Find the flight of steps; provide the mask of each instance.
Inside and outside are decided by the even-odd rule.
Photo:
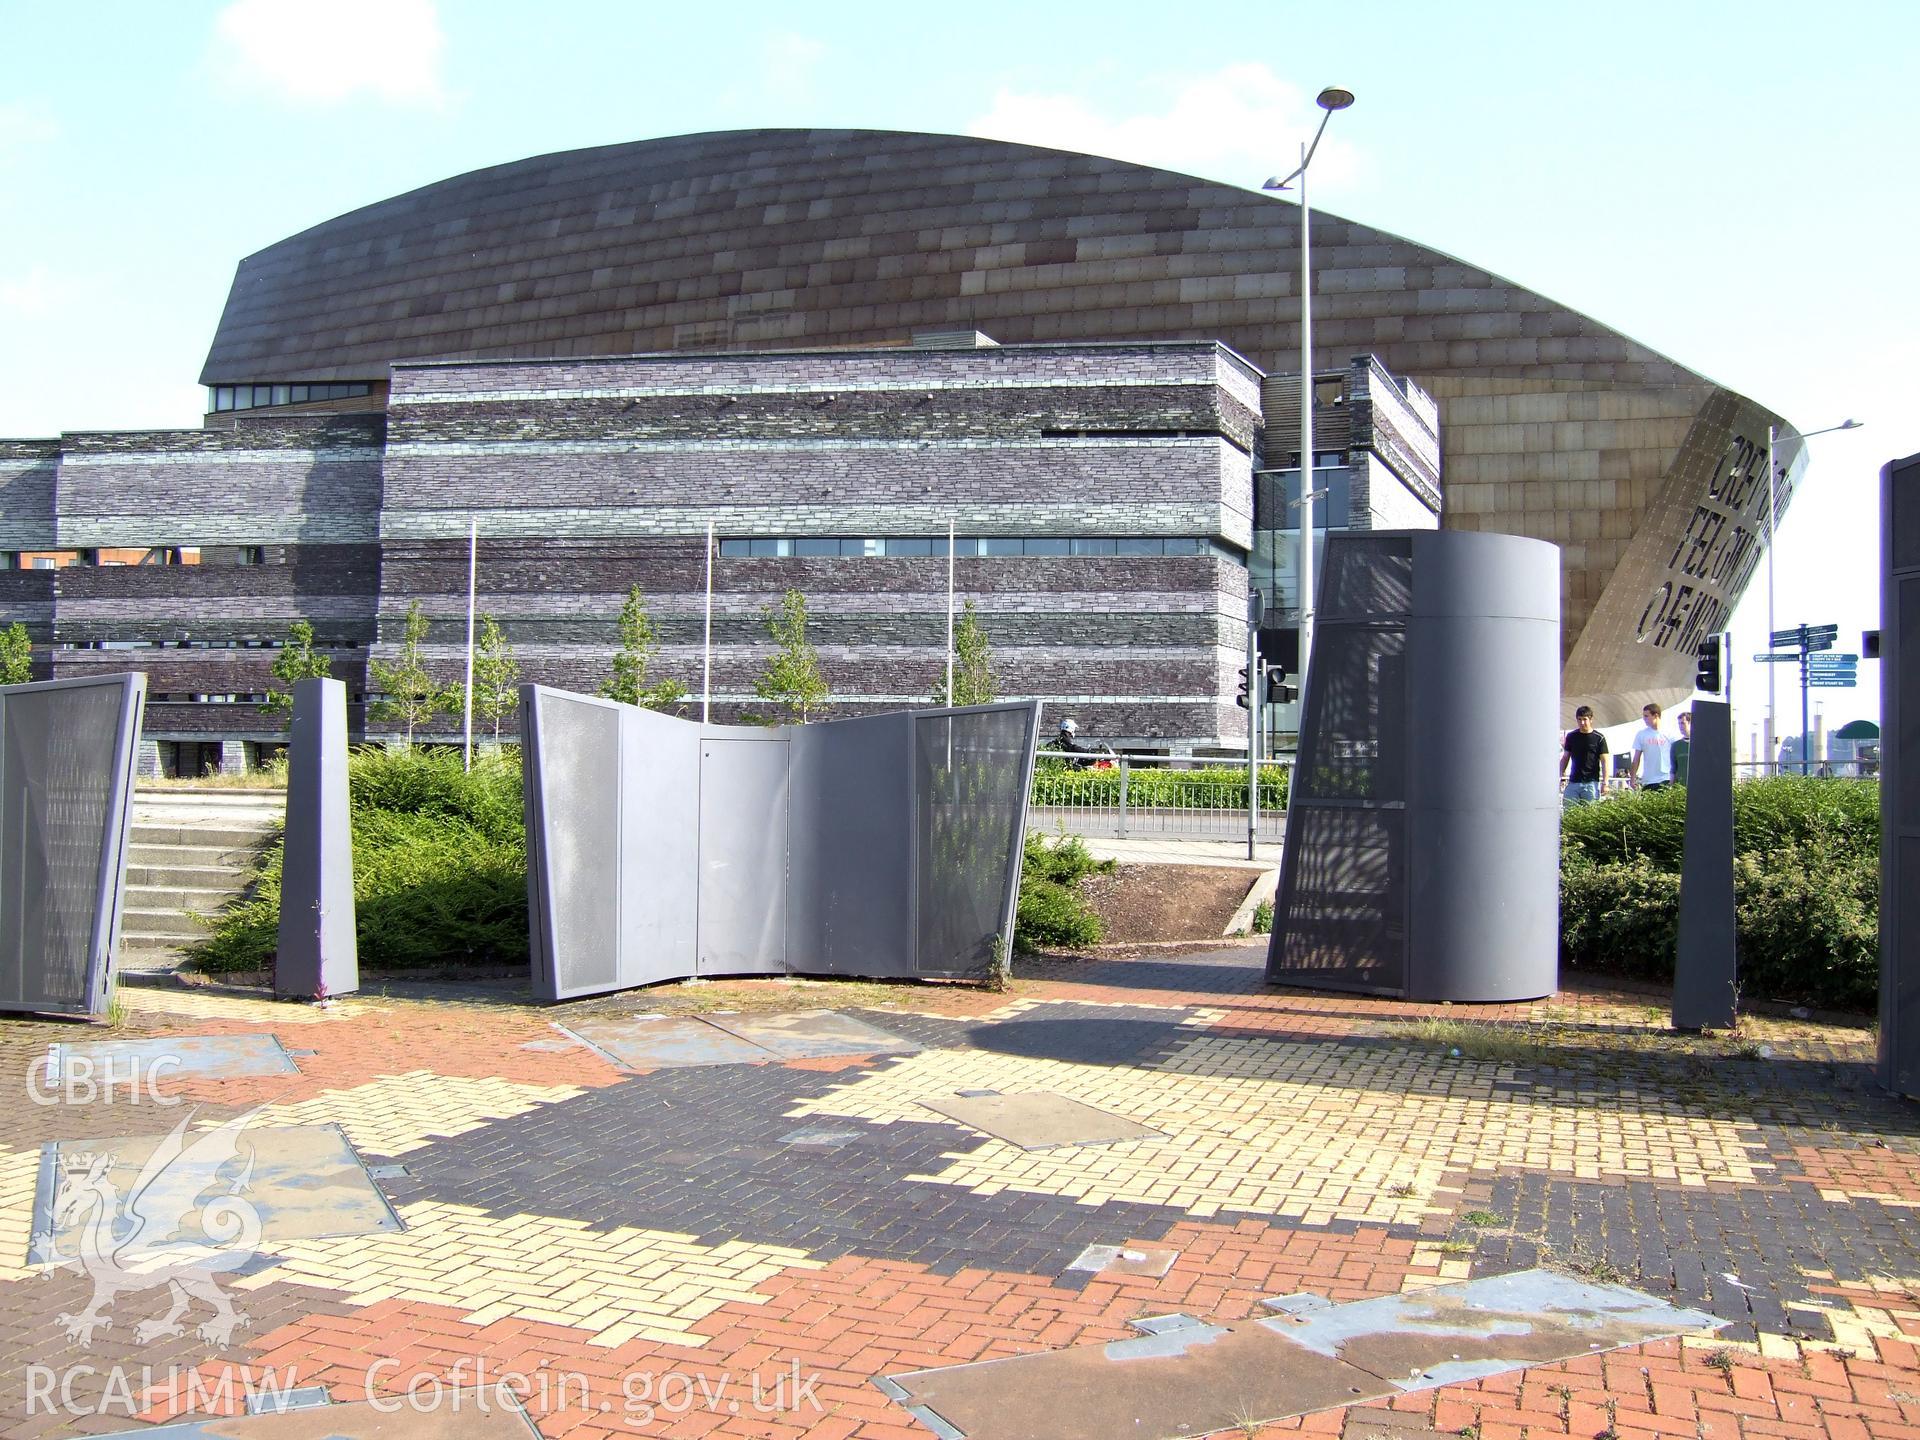
[[[121,970],[170,970],[178,963],[180,950],[207,932],[193,917],[215,913],[243,891],[255,860],[284,816],[285,792],[280,790],[178,789],[136,789],[121,929],[120,964]]]

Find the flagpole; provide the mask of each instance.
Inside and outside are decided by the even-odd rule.
[[[950,517],[948,540],[948,585],[946,615],[946,704],[950,707],[956,704],[954,688],[954,631],[955,547],[954,522]]]
[[[702,724],[710,722],[712,605],[713,601],[713,557],[714,543],[713,522],[709,520],[706,531],[706,578],[702,716]]]
[[[463,689],[463,769],[470,771],[472,754],[472,697],[474,666],[474,642],[477,566],[477,519],[470,514],[469,559],[469,579],[467,601],[467,622],[465,668],[465,683]]]

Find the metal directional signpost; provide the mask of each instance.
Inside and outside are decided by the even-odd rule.
[[[1802,709],[1800,764],[1803,775],[1810,773],[1810,731],[1808,713],[1808,692],[1810,688],[1840,688],[1856,686],[1858,654],[1831,654],[1838,632],[1837,624],[1811,626],[1803,624],[1791,629],[1772,632],[1770,639],[1772,653],[1753,656],[1757,663],[1799,662]]]

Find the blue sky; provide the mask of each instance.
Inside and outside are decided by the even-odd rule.
[[[1910,69],[1920,36],[1920,6],[1868,0],[1832,12],[1795,3],[1622,3],[1604,10],[1531,4],[975,4],[964,7],[464,3],[446,0],[55,5],[0,0],[0,315],[0,436],[197,423],[203,396],[194,381],[240,257],[344,211],[456,173],[552,150],[714,129],[819,125],[977,133],[1139,159],[1250,187],[1295,160],[1315,90],[1334,83],[1356,91],[1316,163],[1315,204],[1454,253],[1586,312],[1768,405],[1808,430],[1857,415],[1865,429],[1812,441],[1814,464],[1777,551],[1778,623],[1836,621],[1849,642],[1876,617],[1877,472],[1887,459],[1920,451],[1920,311],[1911,258],[1920,227]],[[1764,667],[1744,664],[1737,678],[1740,746],[1757,721]],[[1758,581],[1734,624],[1740,654],[1756,649],[1766,623]],[[1877,713],[1877,689],[1824,692],[1833,721]]]

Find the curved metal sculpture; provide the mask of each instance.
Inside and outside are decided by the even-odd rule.
[[[701,724],[594,697],[529,684],[521,693],[532,964],[536,996],[556,1000],[693,976],[792,973],[983,978],[1010,944],[1038,718],[1039,702],[893,713],[817,724],[768,728]]]

